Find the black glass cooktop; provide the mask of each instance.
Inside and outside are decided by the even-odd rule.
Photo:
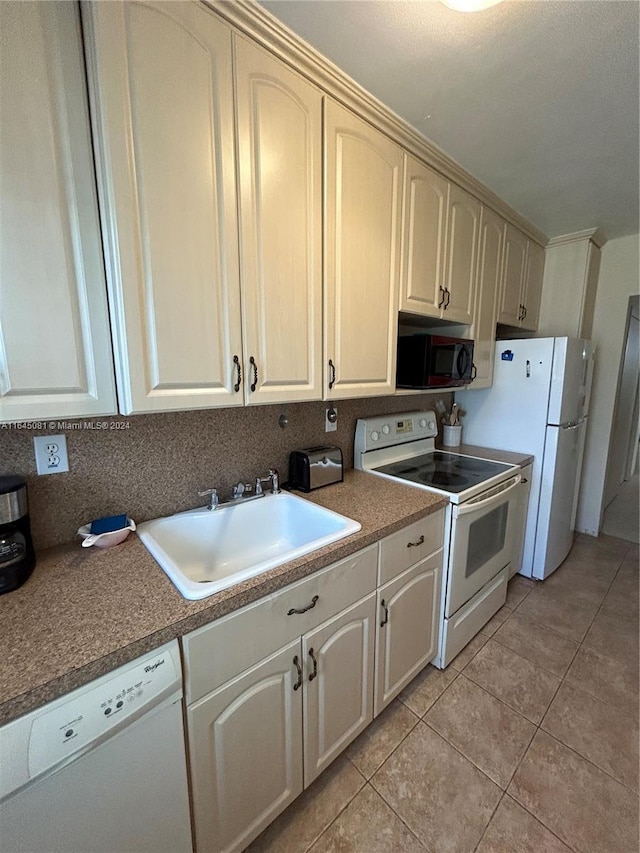
[[[439,451],[434,451],[413,458],[378,467],[376,471],[416,483],[454,493],[459,493],[500,473],[510,470],[512,466],[506,464]]]

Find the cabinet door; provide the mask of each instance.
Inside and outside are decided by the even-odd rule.
[[[308,786],[373,719],[373,691],[375,627],[375,592],[303,637],[303,653],[305,664],[304,715],[304,786]]]
[[[525,311],[521,326],[526,329],[536,331],[538,327],[543,280],[545,256],[545,250],[529,240],[525,270],[525,281],[523,301]]]
[[[334,102],[325,99],[325,348],[324,370],[326,398],[374,396],[395,393],[398,294],[400,252],[402,149],[382,134]]]
[[[436,656],[438,644],[440,604],[440,589],[442,569],[442,550],[411,568],[378,590],[377,596],[378,608],[376,653],[375,716],[379,714],[414,676]]]
[[[131,2],[88,3],[85,7],[88,29],[88,56],[93,84],[93,100],[107,264],[116,346],[116,368],[122,407],[126,413],[242,405],[242,394],[234,390],[237,374],[232,357],[241,357],[241,347],[230,29],[204,7],[193,3]]]
[[[503,278],[498,318],[498,322],[508,325],[519,326],[522,313],[524,277],[527,245],[527,240],[525,236],[511,225],[507,225],[505,237],[504,266]]]
[[[238,162],[240,193],[241,276],[246,403],[322,399],[322,95],[316,88],[275,59],[238,36],[234,42],[235,56]],[[255,372],[258,378],[253,388]]]
[[[475,378],[470,387],[473,389],[487,387],[492,385],[495,347],[497,306],[500,289],[505,228],[505,222],[488,208],[483,208],[480,231],[477,287],[473,326],[470,334],[474,341],[474,363],[476,367]]]
[[[243,850],[302,790],[302,689],[293,689],[299,682],[296,660],[300,666],[300,639],[188,708],[187,717],[195,837],[198,853],[217,853]]]
[[[80,25],[76,3],[0,3],[0,29],[2,37],[0,85],[0,219],[0,421],[115,414],[116,404],[106,294],[91,147]]]
[[[481,208],[479,202],[452,183],[450,190],[448,220],[447,253],[447,263],[445,286],[448,290],[443,307],[443,318],[448,320],[466,324],[472,324],[477,272],[477,250]]]
[[[449,192],[449,182],[414,158],[405,154],[404,166],[402,260],[400,310],[440,318],[444,301],[444,282],[445,243]]]

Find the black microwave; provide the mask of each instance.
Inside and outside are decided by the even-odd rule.
[[[475,369],[473,362],[473,340],[425,334],[414,334],[398,337],[396,384],[398,388],[410,388],[417,389],[459,387],[470,383],[474,377]]]

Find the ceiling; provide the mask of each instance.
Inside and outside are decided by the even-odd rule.
[[[639,159],[639,3],[635,0],[513,0],[473,14],[455,12],[434,0],[268,0],[263,6],[543,231],[550,237],[599,227],[607,239],[638,233]]]

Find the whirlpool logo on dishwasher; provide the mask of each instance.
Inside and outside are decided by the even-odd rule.
[[[153,672],[155,670],[161,665],[165,663],[165,659],[163,658],[154,663],[144,667],[144,671],[147,673]]]

